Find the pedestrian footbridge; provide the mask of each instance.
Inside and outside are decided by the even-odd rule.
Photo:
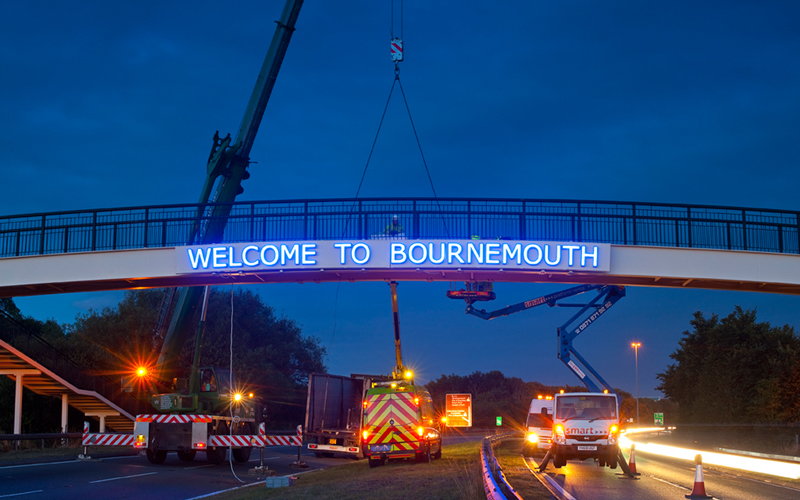
[[[800,294],[800,213],[788,211],[710,206],[591,201],[432,198],[261,201],[233,204],[223,240],[214,244],[186,246],[189,233],[210,223],[213,204],[169,205],[0,217],[0,297],[167,286],[385,280],[583,283],[732,290]],[[395,215],[400,225],[389,230]]]

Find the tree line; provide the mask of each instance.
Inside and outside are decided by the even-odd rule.
[[[800,421],[800,340],[791,326],[774,327],[768,322],[756,322],[756,309],[748,310],[736,305],[734,312],[721,319],[715,313],[708,318],[698,311],[690,322],[693,329],[685,331],[676,351],[669,356],[676,362],[657,375],[662,384],[657,388],[679,405],[681,421],[685,423],[725,424],[762,423],[786,423]]]
[[[299,325],[292,319],[277,315],[258,295],[247,289],[237,288],[233,293],[233,325],[231,325],[231,294],[230,290],[211,288],[200,365],[227,368],[231,362],[231,339],[233,344],[232,361],[237,380],[267,404],[269,417],[268,422],[272,428],[292,428],[304,419],[308,373],[325,371],[324,359],[325,351],[317,338],[304,335]],[[147,290],[127,291],[119,305],[78,315],[73,323],[61,325],[52,320],[42,321],[23,315],[11,299],[2,299],[0,307],[12,320],[53,346],[86,372],[118,380],[121,388],[129,384],[138,366],[155,364],[162,342],[154,330],[164,294],[164,289]],[[24,390],[22,432],[60,432],[60,400]],[[178,377],[188,377],[193,358],[194,338],[186,342],[180,356]],[[2,404],[0,408],[0,433],[13,431],[13,404]],[[14,402],[14,381],[7,377],[0,377],[0,401]],[[72,411],[69,419],[73,432],[82,429],[82,414]]]

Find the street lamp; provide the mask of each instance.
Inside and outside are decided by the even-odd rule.
[[[635,368],[636,390],[636,400],[637,418],[636,420],[637,426],[640,425],[639,410],[639,395],[638,372],[638,349],[641,345],[641,342],[635,342],[630,344],[635,350]]]

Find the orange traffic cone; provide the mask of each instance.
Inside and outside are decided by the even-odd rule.
[[[636,468],[635,457],[635,444],[631,444],[631,450],[630,457],[628,465],[630,470],[632,474],[637,475],[641,475],[641,474],[637,472]]]
[[[690,495],[685,495],[686,498],[693,499],[709,499],[714,497],[708,496],[705,491],[703,474],[702,467],[702,457],[699,453],[695,458],[696,462],[696,468],[694,484],[692,491]]]

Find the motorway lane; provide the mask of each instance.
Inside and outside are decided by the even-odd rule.
[[[249,475],[248,470],[260,464],[259,450],[254,449],[249,462],[245,464],[233,463],[234,471],[244,483],[234,477],[227,462],[219,465],[208,464],[203,453],[198,453],[196,461],[188,463],[181,462],[175,453],[170,453],[165,463],[160,465],[151,465],[143,455],[101,458],[86,461],[70,460],[47,463],[0,466],[0,499],[8,498],[78,500],[97,498],[147,499],[183,500],[219,491],[255,483],[263,484],[264,479]],[[297,447],[269,447],[264,450],[264,465],[279,476],[301,473],[305,470],[289,467],[297,458]],[[336,466],[368,467],[366,462],[343,458],[318,458],[306,449],[302,452],[302,460],[313,470]],[[483,435],[448,435],[444,437],[444,444],[481,440]]]
[[[635,498],[660,499],[678,499],[691,492],[694,482],[695,466],[689,463],[655,456],[649,456],[639,453],[636,458],[637,471],[642,474],[635,480],[623,476],[620,469],[612,470],[606,467],[600,469],[592,459],[582,462],[570,461],[566,467],[557,470],[550,463],[546,473],[557,482],[568,493],[579,500],[603,500]],[[717,468],[704,467],[704,476],[706,493],[720,499],[731,500],[783,500],[787,498],[800,498],[800,485],[778,484],[771,479],[740,476],[733,471],[728,472]]]
[[[85,461],[73,460],[49,463],[0,466],[0,498],[83,500],[95,498],[154,499],[182,500],[253,483],[263,484],[264,479],[249,475],[248,470],[259,465],[259,450],[253,450],[250,461],[244,465],[234,462],[233,469],[243,482],[236,480],[227,461],[219,465],[208,464],[203,453],[198,453],[197,459],[190,463],[181,462],[174,453],[170,453],[165,463],[160,465],[151,465],[143,455],[105,458]],[[265,465],[279,475],[296,474],[304,470],[291,468],[290,463],[297,459],[297,447],[270,447],[265,450]],[[305,452],[301,458],[309,465],[310,470],[351,463],[351,460],[317,458]]]

